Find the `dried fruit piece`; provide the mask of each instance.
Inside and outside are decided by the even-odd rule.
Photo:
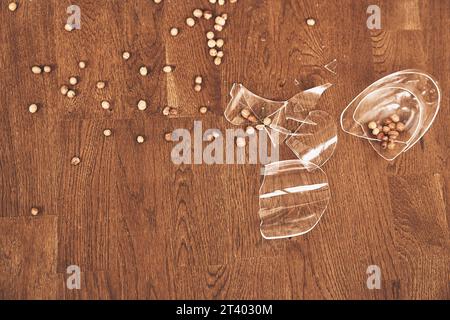
[[[37,216],[39,213],[39,209],[35,207],[31,208],[31,215],[33,216]]]
[[[139,135],[136,139],[139,144],[141,144],[145,142],[145,138],[143,136]]]
[[[145,111],[147,108],[147,102],[144,100],[140,100],[138,103],[137,108],[138,106],[138,110],[143,111]]]
[[[8,9],[12,12],[16,11],[16,10],[18,6],[16,2],[11,2],[10,4],[9,2]]]
[[[124,60],[129,60],[131,56],[132,55],[128,52],[127,51],[123,52],[122,56]]]
[[[36,113],[38,110],[38,106],[35,104],[31,104],[28,109],[29,109],[29,112],[32,113]]]
[[[80,164],[81,163],[81,159],[78,157],[73,157],[71,160],[71,165],[76,166]]]
[[[306,21],[307,25],[311,27],[315,25],[316,23],[316,22],[314,18],[308,18]]]
[[[37,66],[33,66],[31,69],[32,73],[37,74],[41,74],[42,72],[42,71],[41,67]]]
[[[377,123],[373,121],[368,124],[368,128],[372,130],[376,128],[377,128]]]
[[[179,29],[175,27],[174,27],[170,29],[170,32],[171,36],[175,37],[176,36],[179,34]]]

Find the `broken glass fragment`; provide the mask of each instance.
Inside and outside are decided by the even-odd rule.
[[[277,141],[284,141],[290,136],[295,134],[301,124],[306,123],[313,125],[315,124],[309,116],[310,111],[314,110],[323,93],[332,85],[328,83],[302,92],[298,94],[286,101],[275,101],[263,98],[253,93],[247,89],[241,84],[234,84],[231,93],[231,99],[225,111],[225,116],[228,121],[235,125],[244,125],[263,126],[271,138],[273,134],[272,129],[286,136],[281,139],[277,139]],[[273,144],[275,139],[272,139]]]
[[[313,229],[320,220],[328,205],[331,195],[327,176],[319,167],[311,163],[300,160],[288,160],[269,164],[264,167],[264,177],[259,194],[259,202],[260,206],[259,215],[261,221],[260,228],[262,236],[266,239],[277,239],[298,236],[306,233]]]
[[[337,143],[337,126],[331,116],[326,112],[318,110],[314,110],[309,113],[305,122],[301,124],[295,132],[286,140],[286,144],[294,153],[299,159],[306,162],[310,162],[320,167],[331,158],[335,150]]]
[[[342,112],[340,121],[342,130],[354,136],[366,139],[380,156],[389,161],[393,160],[402,153],[407,151],[423,137],[432,124],[440,108],[441,96],[441,91],[437,82],[430,74],[417,70],[403,70],[389,75],[375,82],[358,95]],[[392,126],[391,122],[398,123]],[[388,130],[387,126],[392,130]]]
[[[335,59],[333,60],[329,63],[324,66],[325,69],[335,75],[337,74],[337,59]]]
[[[315,110],[322,95],[332,85],[328,83],[299,93],[287,101],[274,101],[263,98],[251,92],[240,84],[235,84],[231,91],[231,100],[225,111],[225,118],[234,125],[246,125],[266,130],[273,145],[286,144],[299,159],[275,162],[267,164],[264,168],[263,173],[264,178],[260,190],[259,200],[260,204],[259,214],[261,221],[260,231],[263,237],[267,239],[274,239],[298,236],[310,231],[319,221],[327,207],[328,203],[331,198],[327,176],[320,168],[333,155],[337,142],[337,129],[335,121],[327,112]]]

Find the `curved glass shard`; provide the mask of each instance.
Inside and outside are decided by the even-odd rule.
[[[375,82],[358,95],[345,109],[340,116],[341,128],[348,133],[367,140],[380,156],[389,161],[393,160],[402,153],[410,149],[428,130],[432,124],[440,108],[441,96],[441,91],[435,79],[427,73],[417,70],[406,70],[391,74]]]
[[[337,136],[337,127],[333,118],[326,112],[318,110],[309,112],[305,122],[299,126],[296,132],[286,140],[286,144],[300,160],[312,163],[319,167],[323,165],[331,158],[335,151],[338,139]]]
[[[224,113],[227,120],[234,125],[244,125],[263,126],[267,131],[270,137],[273,130],[285,135],[285,137],[276,141],[283,141],[296,132],[302,123],[315,124],[310,118],[309,114],[316,106],[323,93],[332,85],[328,83],[299,93],[290,99],[285,101],[275,101],[263,98],[251,92],[241,84],[234,84],[230,94],[231,99]]]
[[[290,237],[299,236],[308,232],[314,228],[320,220],[330,201],[331,195],[327,176],[319,167],[311,163],[300,160],[288,160],[270,164],[264,167],[264,179],[259,192],[259,201],[260,207],[259,214],[261,221],[260,229],[262,236],[266,239],[276,239]]]
[[[231,100],[225,111],[225,118],[234,125],[245,125],[266,130],[274,145],[285,143],[299,159],[270,163],[264,167],[264,178],[260,190],[259,199],[260,207],[259,214],[261,221],[260,230],[263,237],[267,239],[274,239],[298,236],[306,233],[314,228],[321,218],[331,197],[327,176],[320,168],[334,153],[337,142],[337,126],[331,116],[325,111],[314,110],[322,95],[332,85],[328,83],[302,92],[285,101],[273,101],[257,96],[240,84],[235,84],[231,91]]]
[[[315,109],[318,102],[325,91],[333,85],[328,83],[323,85],[309,89],[298,94],[286,101],[286,105],[277,112],[273,117],[270,127],[271,129],[276,130],[285,135],[294,135],[300,124],[305,123],[312,125],[316,123],[308,117],[311,111]]]
[[[235,84],[231,91],[231,100],[225,112],[225,116],[230,123],[237,125],[248,125],[263,126],[274,145],[284,142],[294,153],[300,159],[321,166],[333,155],[337,142],[337,129],[334,121],[329,114],[323,111],[314,110],[324,92],[333,85],[329,83],[301,92],[287,101],[273,101],[257,96],[240,84]]]
[[[262,124],[265,119],[272,116],[288,103],[284,101],[274,101],[260,97],[247,89],[241,84],[234,84],[230,93],[231,99],[224,113],[227,120],[234,125],[255,125]]]

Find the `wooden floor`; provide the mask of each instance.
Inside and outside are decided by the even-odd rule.
[[[80,0],[82,29],[76,32],[65,32],[66,8],[72,2],[56,0],[36,1],[18,0],[20,6],[14,14],[7,9],[8,0],[0,0],[0,297],[6,299],[356,299],[450,299],[450,129],[449,93],[450,77],[450,0],[377,0],[382,10],[382,31],[369,31],[366,26],[368,1],[354,0],[244,0],[222,7],[210,5],[207,1],[164,0],[159,6],[148,0]],[[192,128],[194,119],[203,119],[203,128],[232,128],[222,115],[233,83],[240,82],[253,91],[270,99],[286,99],[303,90],[322,83],[329,76],[335,85],[327,91],[317,108],[328,111],[338,121],[342,109],[364,88],[387,73],[409,68],[420,68],[434,75],[440,83],[444,97],[440,112],[430,131],[415,147],[390,164],[377,155],[366,142],[339,131],[339,142],[335,155],[323,168],[329,177],[333,198],[319,225],[307,235],[289,240],[267,241],[260,236],[258,211],[259,165],[209,165],[175,166],[170,159],[172,144],[164,141],[164,134],[176,128]],[[203,21],[190,30],[183,22],[197,6],[228,14],[228,23],[222,34],[225,40],[225,56],[221,67],[215,66],[207,52],[205,32],[212,29],[213,21]],[[82,269],[81,290],[66,290],[66,267],[77,264]],[[383,274],[381,290],[367,290],[367,266],[379,265]],[[78,95],[73,101],[62,96],[58,89],[72,75],[79,76]],[[316,70],[336,58],[338,62],[337,75],[324,75]],[[52,64],[53,73],[33,76],[29,68],[36,64]],[[179,107],[179,115],[170,119],[160,113],[166,105]],[[205,82],[201,94],[193,91],[193,77],[202,74]],[[136,102],[144,97],[151,103],[145,112],[137,111]],[[139,66],[146,64],[153,70],[147,79],[138,75]],[[112,102],[112,112],[104,111],[99,105],[104,98]],[[159,71],[166,63],[177,67],[169,76]],[[30,114],[26,108],[35,101],[41,105],[37,114]],[[94,89],[98,80],[108,81],[104,91]],[[210,113],[201,117],[198,106],[209,105]],[[71,166],[70,161],[76,154],[83,160],[79,166]],[[175,39],[168,32],[173,25],[181,28]],[[133,54],[127,63],[120,56],[125,49]],[[139,133],[148,139],[140,146],[134,140]],[[305,19],[313,16],[318,23],[308,28]],[[86,70],[79,70],[77,64],[81,59],[88,62]],[[105,139],[102,131],[111,127],[114,135]],[[38,207],[41,213],[33,218],[29,208]]]

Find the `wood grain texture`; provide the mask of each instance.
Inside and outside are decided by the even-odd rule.
[[[82,13],[82,29],[69,33],[63,28],[67,18],[66,9],[70,1],[18,0],[19,8],[14,14],[7,9],[8,0],[0,0],[0,249],[0,298],[7,299],[411,299],[450,299],[450,141],[449,137],[450,33],[450,1],[378,0],[382,13],[382,30],[370,31],[366,27],[368,1],[244,0],[222,7],[209,5],[208,1],[163,0],[158,6],[149,0],[78,0]],[[408,68],[421,68],[436,76],[444,93],[441,110],[432,128],[417,145],[390,164],[376,155],[366,142],[339,132],[339,144],[334,156],[324,167],[334,196],[321,222],[312,232],[297,238],[275,241],[265,240],[260,236],[258,211],[259,165],[173,165],[170,155],[173,144],[164,140],[164,134],[180,127],[193,131],[193,120],[202,120],[203,129],[233,127],[222,117],[232,84],[238,81],[256,93],[273,100],[286,100],[300,91],[330,81],[334,84],[318,103],[318,109],[328,111],[337,121],[342,110],[360,91],[385,74]],[[189,29],[184,20],[198,7],[229,14],[227,26],[220,35],[225,39],[225,57],[220,67],[214,65],[208,53],[205,33],[212,28],[213,21],[204,21]],[[66,290],[66,268],[73,263],[81,267],[81,290]],[[367,266],[375,264],[382,268],[382,290],[367,290]],[[80,77],[76,98],[70,101],[58,92],[71,75]],[[31,65],[52,64],[53,73],[37,76],[30,72]],[[323,71],[323,65],[337,58],[337,76]],[[203,75],[203,90],[198,94],[192,89],[195,75]],[[178,108],[178,115],[168,118],[160,113],[166,105]],[[149,107],[144,113],[135,108],[139,99],[147,99]],[[26,110],[30,103],[39,103],[39,111],[32,115]],[[150,68],[150,76],[143,78],[138,71],[143,64]],[[175,66],[175,73],[163,74],[162,67],[167,64]],[[79,167],[69,164],[74,155],[83,159]],[[101,100],[111,101],[111,112],[100,107]],[[177,38],[169,35],[170,27],[181,28]],[[99,79],[108,83],[103,91],[94,86]],[[305,19],[315,17],[317,26],[307,27]],[[209,106],[208,115],[199,115],[199,106]],[[30,215],[31,206],[41,209],[37,218]],[[125,62],[121,56],[123,51],[131,52],[131,59]],[[87,69],[79,70],[78,61],[87,60]],[[141,146],[135,142],[139,134],[147,139]],[[102,133],[106,127],[114,131],[108,139]]]

